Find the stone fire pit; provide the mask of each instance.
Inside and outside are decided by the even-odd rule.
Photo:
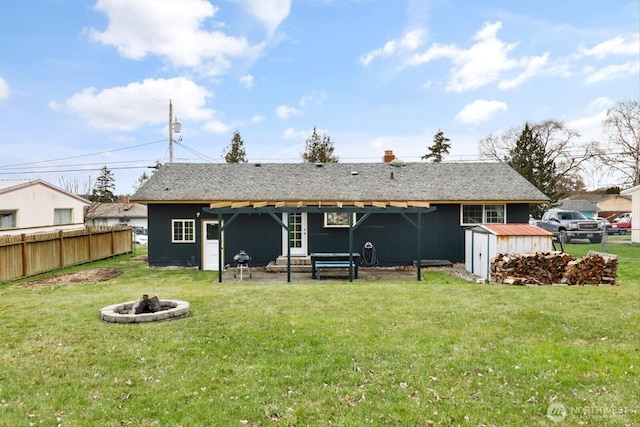
[[[114,323],[142,323],[181,318],[190,314],[190,306],[188,302],[179,300],[160,300],[156,297],[150,298],[145,294],[143,298],[133,301],[116,304],[105,307],[100,310],[100,317],[102,321]]]

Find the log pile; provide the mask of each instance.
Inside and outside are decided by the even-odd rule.
[[[536,252],[524,254],[498,254],[493,257],[490,268],[491,278],[494,282],[513,285],[540,285],[563,284],[569,285],[602,284],[615,285],[615,279],[617,272],[617,259],[613,256],[591,252],[585,257],[578,259],[572,255],[560,252]]]
[[[610,256],[597,253],[590,253],[585,257],[568,263],[565,269],[563,277],[560,283],[571,285],[593,285],[604,284],[615,285],[615,280],[617,273],[617,268],[618,260],[614,256]]]

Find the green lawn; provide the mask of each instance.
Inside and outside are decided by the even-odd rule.
[[[151,269],[127,256],[74,268],[68,271],[107,266],[120,268],[124,273],[108,282],[46,287],[26,286],[21,282],[0,285],[3,308],[0,312],[0,425],[89,426],[329,426],[427,426],[431,425],[508,426],[596,425],[621,426],[640,425],[640,245],[609,243],[609,251],[620,255],[619,286],[529,287],[471,284],[435,271],[425,272],[425,281],[378,283],[320,282],[316,284],[253,284],[247,281],[218,283],[214,272]],[[184,319],[150,324],[129,325],[104,323],[99,320],[100,307],[134,299],[143,293],[190,301],[193,316]],[[590,250],[602,250],[600,245],[571,244],[565,250],[580,256]],[[557,410],[555,423],[546,414],[552,402]]]

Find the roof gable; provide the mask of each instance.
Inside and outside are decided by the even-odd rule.
[[[90,202],[86,199],[64,190],[40,179],[15,179],[13,180],[0,180],[0,195],[16,191],[35,186],[40,186],[52,191],[59,193],[77,200],[89,206]]]

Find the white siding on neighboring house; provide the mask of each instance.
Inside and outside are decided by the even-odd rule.
[[[632,200],[631,204],[632,220],[632,224],[631,241],[634,243],[640,243],[640,185],[621,191],[621,195],[630,196]]]
[[[17,235],[17,234],[79,229],[84,228],[84,208],[90,204],[87,200],[67,192],[41,180],[0,180],[0,222],[0,235]]]

